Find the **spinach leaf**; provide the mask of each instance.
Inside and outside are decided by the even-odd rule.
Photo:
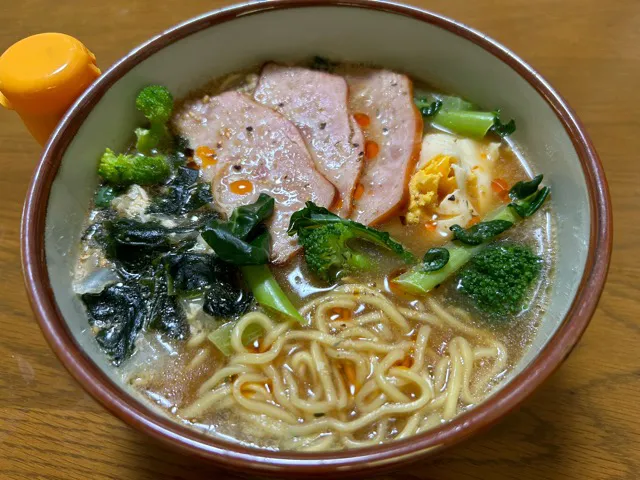
[[[441,109],[443,105],[443,103],[439,100],[435,100],[435,101],[420,109],[420,111],[423,117],[432,117],[436,115]]]
[[[201,234],[204,239],[213,249],[220,259],[229,263],[240,266],[249,265],[259,265],[268,263],[270,255],[270,246],[263,236],[266,231],[259,225],[273,214],[274,202],[273,198],[265,194],[261,194],[255,203],[236,208],[228,221],[214,220],[207,224]],[[252,242],[256,236],[260,236],[260,241]]]
[[[513,185],[509,192],[509,196],[514,200],[519,199],[524,199],[530,196],[536,192],[543,178],[543,174],[539,174],[530,181],[520,181]]]
[[[235,235],[244,239],[260,224],[270,218],[273,213],[275,205],[274,199],[267,194],[261,193],[256,201],[252,204],[241,206],[235,209],[229,219],[229,231]]]
[[[145,300],[145,291],[140,285],[118,283],[106,287],[101,293],[95,294],[88,293],[80,296],[87,309],[90,323],[94,330],[97,330],[96,339],[100,347],[104,350],[115,365],[119,365],[133,352],[136,338],[143,325],[147,312],[147,306]]]
[[[525,218],[533,215],[543,204],[550,192],[550,187],[545,186],[521,202],[513,202],[508,205],[521,217]]]
[[[515,132],[516,128],[516,123],[513,119],[506,123],[503,123],[500,118],[500,111],[499,109],[494,112],[493,124],[490,128],[489,131],[494,133],[503,138],[508,136]]]
[[[449,228],[454,234],[454,239],[459,241],[465,244],[474,246],[479,245],[491,239],[509,229],[513,224],[512,222],[504,220],[491,220],[489,221],[481,222],[467,229],[463,229],[460,225],[454,225]]]
[[[436,271],[442,269],[448,263],[450,256],[449,250],[448,249],[440,247],[429,249],[425,254],[423,258],[423,271],[428,272]]]

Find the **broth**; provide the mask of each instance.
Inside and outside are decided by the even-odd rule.
[[[334,285],[318,279],[300,252],[285,264],[270,267],[278,284],[309,324],[302,326],[254,303],[240,320],[235,318],[230,335],[232,354],[228,357],[207,337],[226,321],[203,312],[202,298],[180,298],[177,308],[187,313],[188,333],[176,340],[145,326],[135,341],[135,352],[118,367],[123,380],[138,394],[179,421],[218,436],[262,448],[316,451],[373,445],[419,433],[447,421],[489,396],[517,365],[535,335],[552,285],[555,242],[552,210],[547,203],[537,214],[512,227],[496,241],[498,245],[523,244],[542,259],[539,274],[530,287],[526,308],[502,322],[475,305],[454,277],[423,296],[400,290],[393,280],[408,268],[396,254],[368,246],[361,248],[373,260],[374,268],[340,278]],[[192,214],[147,214],[154,199],[165,194],[166,187],[131,188],[111,201],[107,209],[92,207],[75,274],[81,294],[98,294],[86,286],[88,276],[97,269],[113,269],[114,265],[100,239],[101,225],[121,217],[161,222],[164,227],[178,229],[205,221],[210,213],[205,205]],[[403,209],[379,227],[419,258],[430,248],[446,245],[451,237],[430,227],[439,217],[408,226]],[[509,185],[527,178],[527,162],[510,142],[500,142],[491,177]],[[252,70],[216,79],[189,98],[209,98],[229,89],[250,93],[256,86],[258,75]],[[262,325],[262,335],[245,346],[234,346],[234,336],[242,343],[245,325]],[[506,197],[493,192],[482,216],[505,205]],[[185,251],[201,255],[212,251],[200,235]],[[200,182],[210,181],[204,162],[195,158],[182,159],[200,170]],[[482,151],[492,148],[496,138],[477,142]],[[122,277],[124,271],[115,269],[123,282],[138,281],[136,275]],[[337,72],[359,71],[360,66],[336,67]],[[438,127],[425,126],[424,135],[439,133]],[[417,92],[435,92],[428,85],[418,84]],[[179,245],[181,233],[171,233],[173,245]]]

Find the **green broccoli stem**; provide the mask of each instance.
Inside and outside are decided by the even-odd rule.
[[[442,269],[435,271],[425,271],[421,264],[414,267],[408,271],[394,279],[393,283],[408,293],[419,294],[426,294],[445,281],[467,264],[474,255],[485,247],[485,245],[472,246],[462,244],[458,242],[451,242],[443,247],[449,250],[450,257],[448,262]],[[487,220],[505,220],[515,224],[521,220],[511,207],[507,206],[501,208],[493,214],[488,216]]]
[[[289,299],[281,288],[267,265],[250,265],[239,267],[242,273],[245,281],[249,287],[258,303],[265,308],[281,313],[290,319],[294,320],[304,325],[307,323]]]
[[[372,263],[368,256],[364,254],[358,253],[354,253],[350,255],[348,260],[348,264],[352,267],[358,270],[368,270],[372,268]]]

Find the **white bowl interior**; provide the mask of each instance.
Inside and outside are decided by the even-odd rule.
[[[555,281],[547,311],[531,347],[511,373],[511,378],[519,373],[540,351],[557,329],[568,310],[581,279],[587,256],[590,227],[590,208],[585,178],[570,138],[550,107],[531,85],[506,64],[476,44],[439,27],[406,16],[354,7],[306,7],[284,10],[265,10],[258,14],[245,16],[201,31],[174,43],[142,62],[115,83],[91,111],[67,150],[51,191],[46,220],[46,260],[57,303],[74,337],[98,366],[115,381],[119,382],[88,330],[86,313],[71,289],[73,269],[83,224],[90,200],[97,184],[96,163],[105,146],[120,150],[130,140],[134,129],[142,120],[134,110],[134,97],[141,87],[152,82],[165,85],[179,98],[215,77],[269,60],[294,61],[320,55],[339,60],[367,62],[397,69],[445,90],[455,92],[487,107],[500,106],[506,118],[517,118],[518,130],[513,137],[536,172],[543,172],[553,191],[553,207],[556,213],[558,250]]]

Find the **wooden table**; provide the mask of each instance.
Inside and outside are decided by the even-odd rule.
[[[590,328],[566,364],[519,410],[486,434],[430,462],[411,468],[411,473],[425,479],[640,479],[640,308],[640,113],[640,0],[414,0],[415,4],[453,17],[489,34],[533,64],[566,98],[586,124],[602,158],[610,184],[615,214],[614,252],[608,284]],[[192,479],[229,477],[164,449],[111,416],[77,385],[49,350],[32,315],[23,288],[19,251],[19,225],[23,198],[40,150],[13,113],[0,111],[0,397],[0,479]],[[213,0],[5,0],[0,11],[0,50],[22,37],[45,31],[61,31],[78,37],[95,52],[103,68],[149,37],[174,23],[231,2]]]

